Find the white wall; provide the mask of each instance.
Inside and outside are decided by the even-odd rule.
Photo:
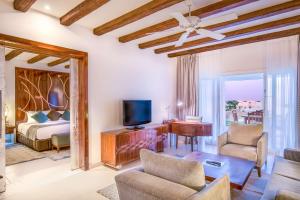
[[[233,47],[201,53],[199,55],[200,77],[206,78],[221,75],[248,74],[246,73],[260,73],[266,71],[267,53],[267,44],[269,45],[277,42],[286,41],[294,41],[298,36],[292,36],[288,37],[282,38],[250,44]]]
[[[64,68],[65,67],[55,67],[55,69],[51,68],[49,68],[46,64],[42,63],[28,64],[27,62],[20,60],[14,59],[5,63],[5,82],[6,84],[5,89],[6,87],[5,101],[9,111],[7,119],[10,124],[15,124],[15,67],[28,68],[44,70],[52,71],[69,72],[69,70]]]
[[[16,12],[12,8],[2,1],[0,4],[0,33],[8,34],[24,38],[66,47],[88,52],[89,56],[89,86],[88,90],[89,94],[89,131],[90,153],[90,163],[93,165],[99,163],[100,159],[100,132],[104,130],[119,127],[121,126],[121,107],[120,103],[122,99],[149,99],[153,100],[153,122],[159,122],[167,116],[165,108],[175,102],[175,81],[176,74],[175,63],[175,59],[170,59],[163,55],[156,55],[150,50],[141,50],[131,44],[120,44],[117,39],[109,36],[103,36],[99,37],[92,34],[92,31],[82,27],[74,25],[67,27],[61,25],[57,19],[32,11],[25,13]]]
[[[265,69],[265,61],[266,55],[265,42],[260,42],[256,43],[239,46],[224,49],[201,53],[199,56],[200,76],[205,78],[208,77],[212,77],[220,75],[234,74],[263,72]]]

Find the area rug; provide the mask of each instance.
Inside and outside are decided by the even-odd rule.
[[[235,189],[231,191],[232,200],[259,200],[261,197],[265,188],[270,175],[264,173],[263,172],[262,177],[259,178],[255,169],[250,176],[243,190],[242,191],[238,190],[235,190]],[[117,189],[116,184],[112,184],[108,186],[97,191],[97,193],[110,200],[119,200],[118,192]]]
[[[44,156],[54,161],[63,160],[61,159],[69,158],[70,156],[70,150],[68,149],[63,149],[58,152],[55,150],[45,151],[41,153],[44,155],[46,155]]]
[[[23,145],[16,144],[12,146],[6,148],[6,166],[8,166],[16,164],[30,161],[43,158],[46,156],[42,154],[27,147]]]
[[[6,148],[6,166],[8,166],[20,163],[31,161],[38,159],[44,158],[48,158],[54,161],[63,160],[61,159],[69,158],[70,156],[70,150],[68,149],[63,149],[58,152],[55,150],[51,150],[42,152],[38,152],[24,145],[20,144],[14,144],[14,145],[7,147]]]

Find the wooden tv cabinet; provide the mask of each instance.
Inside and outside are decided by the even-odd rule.
[[[123,165],[128,163],[139,159],[139,151],[144,148],[152,150],[156,152],[163,152],[164,146],[164,141],[165,135],[168,131],[168,126],[159,124],[161,125],[152,125],[140,130],[134,130],[122,129],[106,131],[101,133],[101,159],[102,163],[111,167],[118,169]]]

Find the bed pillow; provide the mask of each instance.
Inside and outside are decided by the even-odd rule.
[[[46,115],[42,112],[38,112],[36,113],[30,117],[36,120],[36,122],[40,123],[44,123],[44,122],[48,121],[48,119],[47,115]]]
[[[62,118],[67,121],[70,121],[70,113],[67,109],[62,115]]]
[[[59,118],[63,115],[58,112],[54,110],[52,110],[48,113],[47,117],[52,121],[56,121],[59,120]]]
[[[27,122],[30,123],[36,123],[36,120],[31,117],[38,112],[34,111],[28,111],[26,112],[27,118]]]

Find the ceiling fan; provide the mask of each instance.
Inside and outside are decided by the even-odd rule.
[[[235,13],[225,15],[218,17],[206,19],[200,19],[200,18],[196,16],[192,16],[191,10],[192,6],[192,0],[187,0],[186,3],[189,9],[189,14],[186,18],[183,14],[179,12],[174,13],[170,14],[179,22],[179,27],[185,31],[181,36],[177,42],[176,41],[175,47],[178,47],[183,45],[191,33],[195,31],[197,34],[212,38],[217,40],[221,40],[226,37],[224,36],[226,35],[222,34],[202,28],[203,27],[209,26],[215,24],[237,19],[238,18],[237,14],[233,14]]]

